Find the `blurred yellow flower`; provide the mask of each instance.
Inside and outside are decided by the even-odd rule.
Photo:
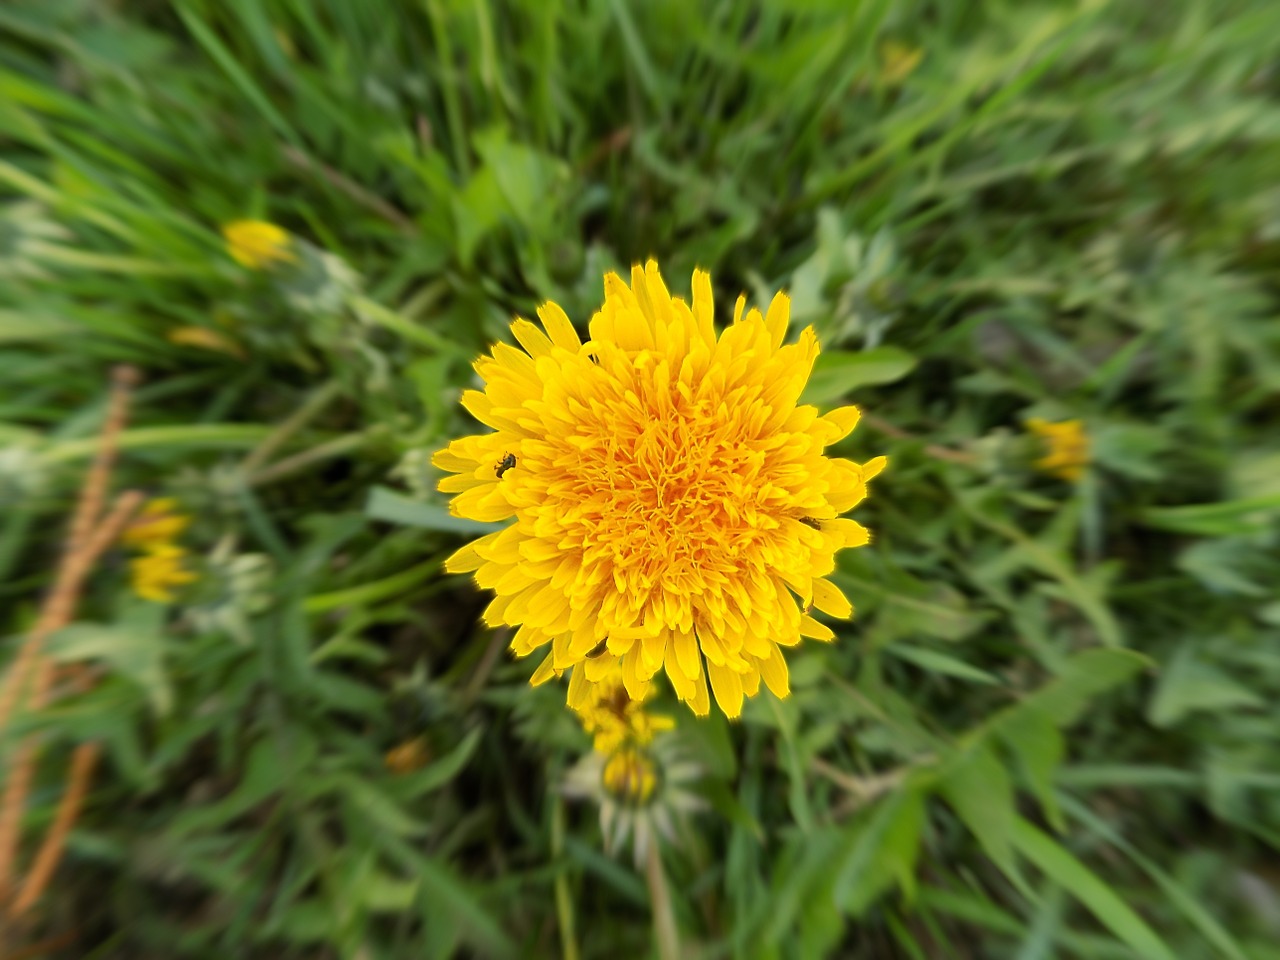
[[[178,512],[178,502],[171,498],[156,498],[149,501],[121,536],[121,542],[142,552],[130,562],[131,579],[134,592],[141,598],[160,603],[172,602],[176,597],[172,589],[198,580],[196,574],[186,569],[183,564],[188,552],[173,541],[190,525],[191,516]]]
[[[281,262],[294,262],[297,258],[291,249],[292,239],[287,231],[272,223],[256,220],[241,220],[224,224],[222,231],[229,254],[242,265],[252,270],[266,270]]]
[[[592,683],[585,680],[584,668],[574,669],[571,676],[568,699],[570,707],[577,713],[585,731],[594,736],[593,747],[600,753],[609,754],[627,744],[648,745],[656,734],[674,728],[674,722],[671,717],[650,715],[643,707],[644,700],[650,697],[652,690],[647,690],[641,700],[632,700],[623,683],[621,668],[617,668],[599,681]]]
[[[191,521],[190,516],[178,512],[178,502],[172,498],[154,498],[145,505],[138,515],[126,528],[121,537],[121,541],[126,545],[143,548],[156,544],[172,541],[188,527]]]
[[[653,795],[658,782],[657,768],[653,760],[645,751],[629,744],[617,750],[605,760],[602,772],[602,783],[606,791],[619,803],[633,806],[646,804]]]
[[[167,340],[175,345],[188,346],[223,353],[242,359],[246,357],[244,350],[234,341],[222,333],[205,327],[195,326],[185,326],[170,330],[166,335]]]
[[[595,684],[619,672],[630,700],[643,701],[651,678],[664,669],[677,695],[701,716],[710,710],[709,686],[725,715],[736,718],[762,681],[780,698],[789,693],[788,669],[780,648],[808,637],[831,641],[834,631],[808,614],[813,607],[837,618],[850,617],[852,606],[830,579],[837,551],[869,542],[867,528],[839,515],[860,503],[886,458],[860,464],[822,452],[851,432],[860,417],[856,406],[826,413],[798,402],[820,349],[811,327],[788,346],[789,298],[776,294],[765,315],[738,298],[732,325],[716,336],[710,276],[694,271],[692,305],[670,295],[654,261],[632,269],[631,287],[612,272],[605,277],[605,302],[590,322],[590,339],[584,344],[561,307],[547,302],[538,310],[543,329],[519,317],[511,328],[523,351],[501,343],[475,364],[486,388],[464,392],[462,405],[494,432],[460,438],[434,455],[433,464],[452,474],[439,483],[454,515],[487,522],[515,521],[459,550],[445,564],[450,572],[475,572],[478,585],[497,593],[484,615],[487,624],[519,626],[511,645],[518,656],[550,643],[551,651],[533,677],[536,683],[575,667],[575,682]]]
[[[918,67],[925,53],[922,48],[889,39],[880,46],[881,75],[882,82],[889,86],[895,86],[907,78]]]
[[[1090,461],[1090,443],[1082,421],[1077,419],[1055,423],[1039,418],[1032,418],[1027,421],[1027,428],[1043,441],[1048,449],[1046,455],[1036,460],[1034,465],[1040,470],[1070,482],[1079,481]]]
[[[405,774],[421,768],[426,764],[430,757],[430,753],[425,737],[419,736],[401,743],[387,752],[384,756],[384,762],[388,770],[395,774]]]
[[[661,841],[677,843],[683,832],[679,828],[687,815],[704,807],[705,803],[691,787],[704,773],[701,765],[685,754],[679,744],[671,738],[661,738],[649,747],[627,745],[608,754],[592,750],[571,768],[563,781],[562,790],[567,796],[591,799],[599,805],[600,824],[606,848],[611,854],[621,848],[630,836],[634,841],[634,857],[637,865],[644,863],[652,844]]]
[[[157,543],[147,545],[144,553],[131,561],[132,585],[135,593],[141,598],[159,603],[169,603],[175,599],[173,588],[193,582],[197,579],[196,574],[184,568],[184,560],[187,554],[186,550],[171,543]]]

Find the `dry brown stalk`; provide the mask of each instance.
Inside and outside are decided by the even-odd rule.
[[[54,820],[39,849],[26,876],[18,896],[10,908],[10,916],[16,919],[21,917],[39,898],[47,886],[60,859],[68,835],[81,809],[101,748],[97,742],[81,743],[73,754],[67,779],[67,785]]]
[[[33,960],[33,958],[46,958],[58,951],[75,943],[78,937],[78,931],[72,930],[30,945],[14,952],[0,954],[0,960]]]
[[[6,896],[12,882],[20,824],[26,798],[33,780],[38,756],[37,738],[29,735],[18,745],[10,759],[3,796],[0,800],[0,901]],[[88,557],[90,565],[116,539],[143,499],[143,495],[135,490],[121,495],[108,518],[91,533],[82,555]],[[48,658],[36,656],[34,668],[35,676],[28,701],[28,709],[37,710],[45,706],[56,675],[56,664]],[[40,639],[64,625],[65,621],[46,628]]]
[[[316,160],[297,148],[287,145],[281,149],[287,161],[301,171],[318,175],[336,189],[397,227],[406,234],[416,233],[418,228],[411,218],[375,194],[332,167]]]
[[[80,500],[72,524],[68,553],[75,553],[83,547],[97,523],[102,510],[111,472],[116,457],[118,436],[126,423],[130,393],[139,380],[137,369],[122,364],[112,370],[107,412],[104,420],[98,452],[85,479]]]
[[[923,449],[926,454],[936,459],[972,466],[976,461],[976,457],[971,453],[935,444],[926,444]],[[877,416],[863,413],[861,421],[878,432],[895,439],[916,440],[917,436]]]
[[[6,892],[12,877],[21,815],[34,773],[37,758],[36,739],[28,736],[16,749],[10,761],[3,798],[0,802],[0,897]],[[90,564],[117,538],[130,518],[135,513],[143,498],[142,493],[131,491],[119,496],[111,513],[89,536],[80,557],[87,558]],[[57,670],[52,660],[36,655],[34,667],[35,676],[28,704],[30,709],[41,709],[45,704]],[[43,632],[39,623],[31,635],[40,639],[62,625],[42,618]]]
[[[34,709],[44,705],[56,673],[55,665],[40,655],[45,639],[72,620],[82,586],[96,561],[117,537],[140,504],[143,496],[135,491],[120,496],[106,519],[100,519],[116,451],[118,437],[126,418],[130,390],[138,378],[135,369],[121,366],[113,371],[111,394],[97,455],[85,478],[55,580],[32,629],[0,686],[0,734],[7,728],[10,716],[21,700],[29,675],[35,674],[29,701]],[[0,901],[12,890],[22,814],[34,772],[37,755],[37,739],[29,736],[18,746],[9,762],[3,800],[0,804]],[[65,828],[69,829],[80,804],[76,799]],[[52,849],[59,854],[62,840]],[[50,839],[57,840],[56,825]],[[41,853],[50,846],[47,839]]]
[[[77,561],[84,565],[86,574],[96,561],[118,538],[143,501],[144,495],[138,491],[127,491],[118,498],[111,512],[103,522],[91,532],[82,550],[77,556]],[[39,710],[47,704],[49,692],[56,674],[56,665],[50,659],[42,657],[35,669],[35,677],[27,702],[29,710]],[[74,610],[58,611],[64,615],[52,621],[53,626],[46,629],[46,636],[70,622]]]
[[[83,484],[63,556],[52,588],[46,599],[38,619],[0,686],[0,731],[4,730],[21,696],[23,686],[39,658],[40,648],[48,635],[68,621],[84,579],[96,558],[86,549],[98,520],[115,454],[116,442],[125,422],[129,389],[136,380],[136,372],[127,366],[114,370],[111,394],[98,452]],[[0,888],[5,875],[0,870]]]

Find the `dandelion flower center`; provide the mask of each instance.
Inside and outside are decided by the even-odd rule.
[[[522,319],[511,327],[524,352],[501,344],[475,365],[487,388],[463,395],[464,406],[495,432],[459,439],[435,456],[436,465],[457,474],[440,482],[456,515],[491,521],[515,520],[505,530],[482,538],[449,558],[448,570],[475,570],[478,584],[497,593],[485,620],[520,627],[512,646],[521,655],[549,642],[552,649],[534,682],[575,667],[575,683],[598,683],[620,672],[630,698],[643,701],[650,678],[663,669],[679,697],[700,714],[709,710],[707,680],[725,714],[735,717],[762,680],[780,697],[788,692],[786,663],[778,646],[835,636],[808,608],[845,618],[852,607],[830,580],[836,550],[868,542],[866,529],[838,516],[865,497],[866,481],[884,466],[883,457],[863,465],[824,455],[824,449],[853,430],[859,413],[849,406],[820,417],[815,407],[797,404],[819,349],[811,328],[785,346],[790,301],[779,293],[764,316],[739,299],[733,325],[716,337],[709,276],[695,272],[692,305],[670,296],[653,262],[634,271],[630,288],[612,273],[605,279],[606,297],[584,344],[559,306],[547,304],[539,311],[546,333]]]

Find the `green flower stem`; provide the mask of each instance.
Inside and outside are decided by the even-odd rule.
[[[302,603],[304,612],[314,614],[323,613],[345,606],[368,605],[403,593],[439,572],[445,555],[442,554],[392,576],[353,587],[307,597]]]
[[[258,486],[279,480],[298,472],[315,463],[349,454],[365,445],[378,430],[374,429],[340,436],[281,460],[249,476],[248,481],[252,486]]]
[[[0,583],[8,581],[13,565],[21,551],[36,515],[28,504],[18,503],[17,509],[11,508],[6,511],[6,515],[0,530]]]
[[[341,393],[341,385],[335,380],[330,380],[318,388],[284,421],[276,427],[272,431],[243,461],[241,468],[245,475],[251,475],[256,471],[294,434],[322,412],[325,407]]]
[[[124,431],[118,436],[117,447],[120,451],[158,448],[237,448],[252,447],[271,433],[270,427],[254,424],[193,424],[185,425],[137,428]],[[54,442],[42,452],[40,459],[45,464],[61,464],[91,458],[96,452],[101,441],[97,436]]]
[[[680,960],[679,938],[671,903],[657,837],[652,836],[648,845],[645,875],[650,894],[654,933],[660,960]]]
[[[579,960],[580,954],[575,931],[575,919],[566,870],[561,867],[556,874],[554,885],[556,906],[561,939],[563,960]],[[551,841],[551,850],[553,861],[559,863],[563,855],[565,823],[564,799],[556,793],[552,810]]]
[[[212,276],[217,273],[208,266],[165,262],[82,250],[50,244],[32,244],[31,253],[36,259],[68,267],[102,273],[142,276]]]
[[[469,352],[426,327],[415,323],[402,315],[364,296],[355,296],[350,299],[350,305],[371,321],[402,336],[407,340],[429,348],[440,353],[450,353],[469,356]]]

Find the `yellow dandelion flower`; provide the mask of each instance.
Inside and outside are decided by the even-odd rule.
[[[121,541],[128,546],[145,548],[153,544],[166,543],[176,538],[188,527],[191,521],[190,516],[178,512],[178,502],[172,498],[156,498],[149,501],[121,535]]]
[[[460,438],[436,454],[432,463],[453,474],[440,482],[455,516],[490,522],[515,521],[459,550],[445,564],[450,572],[474,572],[478,585],[497,594],[483,615],[488,624],[519,626],[511,642],[517,656],[551,644],[534,683],[581,664],[581,682],[596,683],[619,668],[629,697],[641,702],[654,675],[664,670],[678,697],[702,716],[710,710],[709,686],[725,715],[738,717],[744,697],[757,694],[761,679],[779,697],[789,693],[788,669],[781,650],[805,637],[831,641],[835,633],[810,615],[812,607],[839,619],[851,615],[851,604],[829,579],[838,550],[867,544],[870,533],[856,521],[839,516],[865,498],[867,481],[886,466],[882,456],[863,465],[822,452],[854,429],[860,414],[855,406],[820,415],[815,406],[797,405],[820,347],[811,327],[786,346],[790,299],[779,292],[764,315],[739,297],[732,325],[716,336],[710,275],[694,271],[692,304],[670,296],[654,262],[633,268],[631,287],[615,274],[605,276],[605,303],[589,322],[590,339],[584,344],[561,307],[549,302],[538,310],[543,329],[517,317],[511,328],[522,350],[501,343],[475,364],[486,388],[464,392],[462,405],[494,432]]]
[[[1070,482],[1078,481],[1091,461],[1089,439],[1082,421],[1077,419],[1055,423],[1039,418],[1027,420],[1027,428],[1046,444],[1048,452],[1033,464],[1040,470]]]
[[[145,552],[130,562],[133,590],[140,598],[159,603],[169,603],[175,599],[174,588],[193,582],[197,579],[196,574],[186,569],[183,562],[187,554],[185,549],[170,543],[149,544]]]
[[[574,670],[571,676],[568,698],[569,706],[577,713],[585,731],[594,736],[593,745],[596,751],[608,754],[627,744],[648,745],[656,734],[674,728],[674,721],[670,717],[650,715],[642,706],[653,690],[647,690],[642,699],[632,700],[625,687],[621,669],[616,668],[596,683],[586,681],[584,668]]]
[[[292,239],[287,231],[272,223],[256,220],[239,220],[224,225],[221,230],[230,255],[243,266],[255,270],[269,269],[278,263],[296,262],[296,256],[291,249]]]

